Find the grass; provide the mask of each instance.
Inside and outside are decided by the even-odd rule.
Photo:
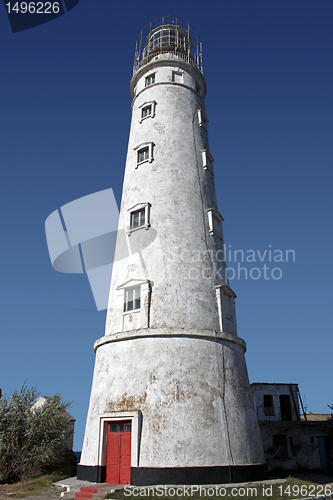
[[[188,487],[188,492],[184,491],[185,486],[168,487],[167,495],[162,487],[158,491],[157,487],[141,487],[133,490],[133,494],[129,494],[131,490],[119,490],[106,496],[106,499],[123,500],[138,500],[138,498],[161,500],[176,500],[190,498],[194,500],[201,500],[205,498],[212,500],[221,500],[226,497],[232,500],[246,500],[254,498],[261,500],[291,500],[305,498],[312,498],[323,495],[333,493],[333,485],[328,486],[290,477],[285,480],[275,484],[263,483],[247,483],[243,486],[217,487],[217,493],[215,486],[202,488],[200,496],[200,491],[191,491],[191,487]]]
[[[52,483],[53,483],[63,478],[63,475],[55,474],[48,474],[50,475],[45,475],[31,479],[23,480],[17,483],[13,484],[8,484],[0,485],[0,498],[4,496],[12,498],[20,498],[28,496],[36,495],[40,494],[51,487]]]

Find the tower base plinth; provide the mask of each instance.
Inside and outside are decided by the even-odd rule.
[[[139,486],[177,484],[193,485],[235,483],[242,482],[262,480],[267,479],[267,464],[255,464],[251,465],[218,466],[206,467],[175,467],[163,468],[131,467],[131,485]],[[77,476],[79,480],[85,480],[98,483],[105,482],[106,472],[105,466],[87,466],[79,465]]]

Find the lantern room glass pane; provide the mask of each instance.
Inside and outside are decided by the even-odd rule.
[[[175,47],[180,48],[184,50],[190,50],[190,45],[188,42],[186,34],[181,32],[174,28],[162,28],[153,34],[152,34],[149,40],[148,47],[149,52],[159,48],[168,47]]]

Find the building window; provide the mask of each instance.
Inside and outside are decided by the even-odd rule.
[[[133,149],[137,152],[136,167],[136,168],[141,164],[145,162],[152,162],[153,160],[153,143],[144,143],[146,144],[141,144],[135,148]]]
[[[280,403],[281,421],[291,421],[292,419],[291,405],[290,400],[290,396],[288,395],[279,395]]]
[[[213,208],[207,210],[208,216],[209,230],[210,234],[218,237],[222,242],[223,244],[223,236],[222,221],[224,220],[220,213],[215,209],[211,209]]]
[[[151,101],[143,103],[139,108],[140,110],[140,119],[139,121],[140,123],[147,118],[154,118],[155,115],[156,101]]]
[[[153,73],[151,74],[145,78],[145,87],[147,87],[155,83],[155,73]]]
[[[265,394],[263,397],[264,410],[264,414],[267,416],[274,416],[274,412],[273,397],[274,396]]]
[[[203,151],[202,149],[202,155],[203,167],[204,169],[209,171],[212,175],[214,178],[214,160],[212,156],[208,150],[204,149]]]
[[[150,105],[143,107],[141,110],[141,119],[151,116],[152,112],[152,105]]]
[[[135,288],[129,289],[125,289],[124,302],[124,312],[127,312],[140,309],[140,302],[141,287],[137,287]]]
[[[208,119],[204,111],[200,109],[198,109],[198,121],[199,127],[202,127],[207,133],[208,131]]]
[[[110,423],[109,426],[109,432],[112,433],[130,433],[131,431],[131,423],[130,421],[128,422]]]
[[[233,335],[237,335],[236,319],[235,308],[235,301],[236,295],[228,285],[219,285],[215,286],[217,302],[220,331],[229,333]]]
[[[134,231],[143,228],[148,229],[150,226],[150,203],[142,203],[136,205],[128,210],[130,214],[130,220],[129,229],[126,234],[130,235]]]
[[[145,279],[130,279],[116,287],[117,293],[114,304],[115,310],[119,311],[119,316],[118,331],[127,331],[150,327],[151,290],[151,285],[149,280]],[[118,322],[118,314],[116,314],[117,320]]]
[[[172,82],[179,83],[183,83],[183,76],[182,72],[178,71],[172,71]]]
[[[137,156],[137,163],[141,163],[149,160],[149,147],[145,147],[139,150],[138,149]]]
[[[130,228],[133,229],[140,227],[145,225],[145,208],[142,208],[142,209],[131,212],[131,221]]]
[[[273,435],[273,447],[276,449],[275,452],[274,458],[288,458],[287,437],[286,435],[282,434],[277,434]]]

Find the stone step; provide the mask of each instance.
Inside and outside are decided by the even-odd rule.
[[[97,488],[89,487],[81,487],[81,488],[80,492],[82,493],[86,493],[97,494],[98,490]]]

